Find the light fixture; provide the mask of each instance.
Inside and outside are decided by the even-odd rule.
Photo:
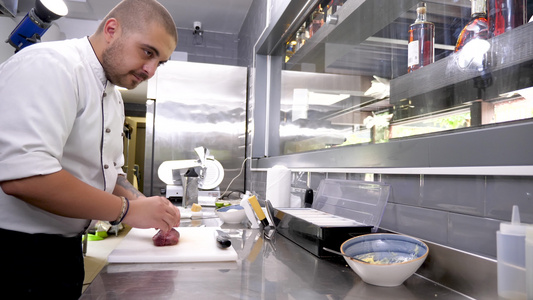
[[[36,0],[35,7],[31,9],[12,32],[6,42],[13,46],[17,52],[27,46],[40,42],[42,35],[51,27],[51,22],[64,16],[68,13],[68,9],[63,0]]]

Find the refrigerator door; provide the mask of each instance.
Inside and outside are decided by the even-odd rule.
[[[221,191],[225,190],[232,179],[238,175],[245,156],[246,106],[247,68],[243,67],[172,61],[158,68],[155,76],[148,81],[148,95],[155,98],[147,101],[145,169],[144,191],[145,195],[162,195],[166,185],[157,175],[158,168],[164,161],[197,159],[198,155],[194,149],[198,147],[203,147],[209,150],[209,154],[222,165],[225,175],[219,186]],[[244,190],[244,175],[241,174],[232,184],[230,190]]]

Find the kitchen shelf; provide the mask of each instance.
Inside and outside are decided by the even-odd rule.
[[[307,40],[305,45],[296,52],[286,64],[286,70],[301,70],[301,66],[305,64],[314,64],[316,72],[324,72],[329,65],[339,58],[352,51],[354,47],[361,44],[370,37],[390,23],[419,2],[418,0],[393,1],[387,0],[348,0],[336,14],[338,17],[338,21],[336,25],[325,23],[311,38]],[[353,24],[360,24],[356,31]],[[378,18],[374,17],[377,15],[381,16]]]
[[[461,58],[461,52],[455,53],[432,64],[415,71],[391,80],[391,93],[390,102],[397,105],[403,101],[431,101],[438,103],[459,104],[480,99],[487,100],[493,99],[504,93],[530,87],[533,80],[533,41],[531,37],[533,33],[533,23],[528,23],[489,40],[491,47],[488,53],[488,66],[483,73],[476,69],[462,69],[458,63]],[[490,77],[492,82],[484,86],[479,86],[479,80],[484,79],[480,77]]]
[[[436,26],[436,62],[414,72],[407,73],[407,27],[415,16],[413,9],[419,1],[351,0],[346,2],[336,14],[338,18],[336,24],[324,24],[285,64],[285,70],[365,76],[370,77],[375,75],[386,78],[392,78],[391,83],[389,104],[394,106],[394,122],[426,115],[433,115],[445,111],[462,108],[471,101],[501,99],[500,94],[528,87],[533,77],[533,70],[530,66],[532,58],[531,24],[524,25],[490,40],[491,48],[487,67],[482,78],[478,70],[461,69],[457,64],[461,53],[453,53],[455,41],[451,32],[462,28],[469,19],[470,1],[439,0],[427,1],[430,8],[428,17]],[[371,111],[376,109],[363,106],[348,108],[348,111]],[[380,110],[388,106],[379,105]],[[335,111],[331,114],[343,114]],[[451,28],[452,19],[455,27]],[[380,17],[374,18],[377,13]]]
[[[324,24],[302,43],[302,36],[306,36],[305,30],[321,0],[312,0],[305,3],[299,11],[289,3],[280,17],[289,16],[278,21],[271,31],[266,33],[258,53],[276,57],[271,64],[270,75],[280,72],[280,76],[268,77],[274,91],[266,101],[273,104],[273,111],[280,110],[280,119],[271,120],[269,151],[270,156],[309,152],[336,151],[352,144],[365,145],[360,149],[366,149],[369,134],[371,145],[388,141],[393,142],[419,138],[428,134],[432,137],[469,130],[475,131],[491,125],[516,120],[531,120],[531,113],[519,107],[530,105],[524,92],[508,93],[530,87],[533,80],[533,57],[532,24],[525,24],[487,41],[491,47],[481,68],[459,68],[457,62],[463,55],[454,51],[458,35],[470,20],[471,0],[426,0],[429,21],[435,24],[435,62],[411,73],[407,73],[409,26],[416,18],[416,6],[420,0],[347,0]],[[348,98],[335,102],[314,98],[301,107],[293,92],[297,89],[324,94],[348,94]],[[380,122],[380,129],[369,129],[375,116],[388,119],[375,119],[389,125],[388,129]],[[387,153],[395,153],[394,143],[383,143]],[[274,31],[279,33],[277,42],[272,38]],[[334,137],[339,140],[324,140],[324,137]],[[279,104],[277,100],[278,87],[280,95]],[[306,114],[293,114],[305,110]],[[304,101],[299,93],[298,101]],[[379,139],[382,134],[390,134]]]
[[[315,72],[321,72],[370,76],[374,75],[386,78],[394,78],[407,73],[407,54],[408,26],[417,17],[414,9],[419,1],[355,0],[348,0],[336,14],[338,21],[334,24],[326,23],[310,38],[306,40],[305,44],[292,55],[285,65],[285,69],[299,71],[306,70],[312,65]],[[436,26],[436,38],[435,47],[437,60],[450,54],[454,50],[455,40],[451,32],[462,28],[469,20],[470,1],[466,0],[427,0],[429,10],[428,17]],[[450,23],[454,23],[455,28],[450,27]]]

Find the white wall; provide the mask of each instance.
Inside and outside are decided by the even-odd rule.
[[[12,31],[18,23],[13,19],[9,17],[0,17],[0,62],[4,61],[14,53],[14,48],[7,43],[5,43]]]
[[[64,34],[66,39],[79,38],[92,35],[96,30],[101,21],[93,21],[89,20],[66,18],[66,17],[54,21],[59,27]],[[49,33],[47,32],[45,36]]]

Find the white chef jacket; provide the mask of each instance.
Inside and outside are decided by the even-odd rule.
[[[118,174],[123,174],[123,141],[124,107],[122,99],[115,86],[108,81],[87,37],[83,38],[56,42],[39,43],[25,48],[0,65],[0,181],[22,178],[53,173],[64,169],[82,181],[92,186],[110,193],[114,190]],[[45,233],[72,236],[82,233],[88,225],[90,220],[62,217],[40,209],[12,196],[6,195],[0,188],[0,228],[30,233]],[[73,193],[72,198],[79,196]]]

